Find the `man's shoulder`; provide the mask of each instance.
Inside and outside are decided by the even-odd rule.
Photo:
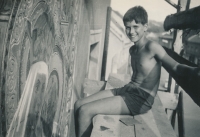
[[[162,46],[158,43],[153,41],[151,41],[149,40],[146,45],[146,47],[145,45],[146,49],[148,49],[150,51],[154,50],[153,51],[155,50],[156,47],[156,49]]]

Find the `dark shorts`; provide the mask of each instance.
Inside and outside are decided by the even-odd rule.
[[[115,96],[121,96],[124,100],[126,104],[130,111],[131,111],[132,115],[136,115],[145,113],[149,110],[150,110],[154,102],[154,97],[150,95],[150,94],[139,87],[138,87],[134,85],[130,82],[129,84],[125,85],[126,86],[120,88],[116,88],[111,90]]]

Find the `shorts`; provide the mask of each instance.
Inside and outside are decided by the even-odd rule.
[[[121,96],[124,100],[131,113],[133,116],[136,115],[145,113],[152,108],[152,106],[154,102],[154,97],[144,90],[130,82],[130,83],[124,86],[124,87],[112,89],[111,90],[115,96]]]

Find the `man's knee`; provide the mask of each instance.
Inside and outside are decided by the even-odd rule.
[[[75,102],[74,107],[75,113],[77,110],[77,108],[78,110],[80,106],[81,107],[83,105],[81,99],[80,99]]]
[[[89,106],[91,105],[85,104],[81,106],[77,109],[77,113],[78,117],[94,117],[92,116],[96,115],[96,113],[94,109]]]

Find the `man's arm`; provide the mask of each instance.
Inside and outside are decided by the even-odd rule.
[[[149,46],[150,51],[154,54],[155,58],[161,61],[165,67],[174,72],[178,74],[178,75],[185,76],[191,75],[195,76],[199,76],[200,78],[200,68],[195,67],[191,67],[183,64],[180,64],[170,57],[163,48],[163,47],[156,43],[154,43],[152,42]]]

